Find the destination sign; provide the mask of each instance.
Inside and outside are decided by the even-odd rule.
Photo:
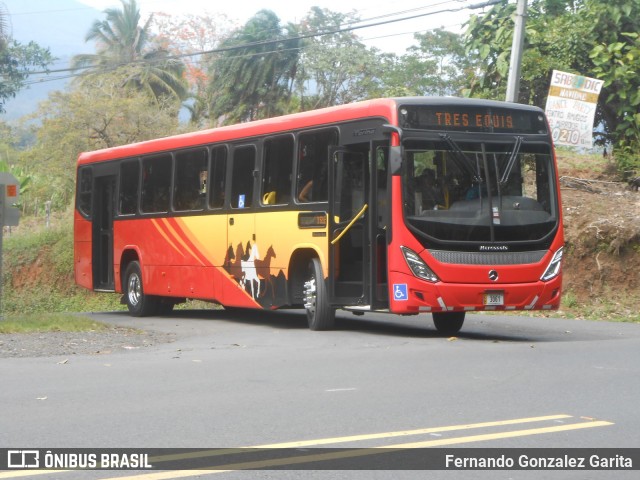
[[[497,108],[466,106],[412,106],[400,106],[400,126],[405,129],[411,129],[445,131],[456,131],[502,133],[535,134],[547,134],[547,125],[543,114],[539,112],[504,108]]]
[[[325,228],[327,224],[327,216],[325,212],[301,212],[298,216],[298,228]]]

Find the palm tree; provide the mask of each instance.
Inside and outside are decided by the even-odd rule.
[[[237,122],[269,117],[286,112],[299,59],[300,40],[295,38],[295,26],[289,25],[283,29],[276,14],[268,10],[261,10],[242,28],[220,45],[221,49],[228,49],[213,62],[210,87],[213,100],[211,108],[215,116],[224,116],[227,122]]]
[[[141,17],[136,0],[122,0],[122,9],[112,8],[105,10],[106,20],[95,21],[85,37],[85,41],[96,41],[96,53],[75,55],[72,59],[72,69],[89,68],[89,74],[97,74],[123,67],[123,85],[147,92],[158,100],[169,97],[182,101],[187,97],[188,89],[184,74],[184,64],[179,60],[170,57],[168,51],[154,44],[150,37],[151,16],[144,25],[140,27]]]
[[[4,50],[7,45],[7,41],[10,35],[10,31],[9,16],[6,7],[3,3],[0,3],[0,53]]]

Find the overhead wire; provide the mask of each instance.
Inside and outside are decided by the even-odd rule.
[[[250,48],[271,45],[289,41],[300,40],[343,33],[395,23],[443,13],[453,13],[465,10],[474,10],[494,5],[504,0],[488,0],[480,3],[460,6],[456,8],[448,8],[397,18],[393,18],[386,20],[378,20],[423,9],[427,7],[421,7],[391,14],[382,15],[368,19],[356,21],[333,29],[317,31],[290,37],[264,40],[220,47],[208,50],[171,55],[152,61],[141,60],[132,62],[125,62],[104,67],[103,71],[96,72],[95,66],[91,66],[27,72],[31,75],[49,75],[53,73],[70,73],[68,75],[30,80],[24,83],[31,85],[78,77],[87,74],[82,70],[92,70],[90,74],[105,73],[127,65],[148,64],[159,64],[166,61],[234,51]],[[249,55],[262,55],[284,51],[283,48],[271,51],[254,52]],[[431,8],[442,5],[450,4],[451,0],[439,2],[429,6]],[[243,54],[238,57],[247,55]]]

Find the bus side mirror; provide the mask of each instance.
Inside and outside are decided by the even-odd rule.
[[[402,165],[402,147],[398,146],[390,146],[389,149],[389,171],[391,175],[396,175],[400,174]]]
[[[395,133],[398,135],[400,142],[402,138],[402,129],[396,126],[389,124],[384,124],[382,127],[382,133],[392,135],[390,134]]]
[[[400,173],[402,164],[402,146],[391,146],[389,153],[389,171],[391,175],[396,175]],[[393,133],[397,134],[400,145],[402,141],[402,129],[394,125],[388,124],[383,124],[382,129],[383,133],[392,136]]]

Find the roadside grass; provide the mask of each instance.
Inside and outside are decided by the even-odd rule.
[[[74,268],[73,247],[73,226],[72,217],[66,215],[49,228],[33,227],[26,222],[25,228],[5,237],[4,244],[2,278],[3,282],[1,312],[8,317],[19,315],[38,315],[54,313],[104,311],[120,311],[127,308],[120,304],[120,294],[95,293],[75,285],[73,275]]]
[[[582,175],[587,175],[592,178],[596,176],[615,169],[615,163],[612,158],[604,158],[601,153],[589,153],[577,152],[570,147],[557,146],[556,151],[560,171],[563,172],[576,173]]]
[[[41,314],[14,314],[7,316],[0,321],[0,334],[29,333],[54,332],[73,332],[102,331],[107,330],[109,326],[81,315],[62,313]]]

